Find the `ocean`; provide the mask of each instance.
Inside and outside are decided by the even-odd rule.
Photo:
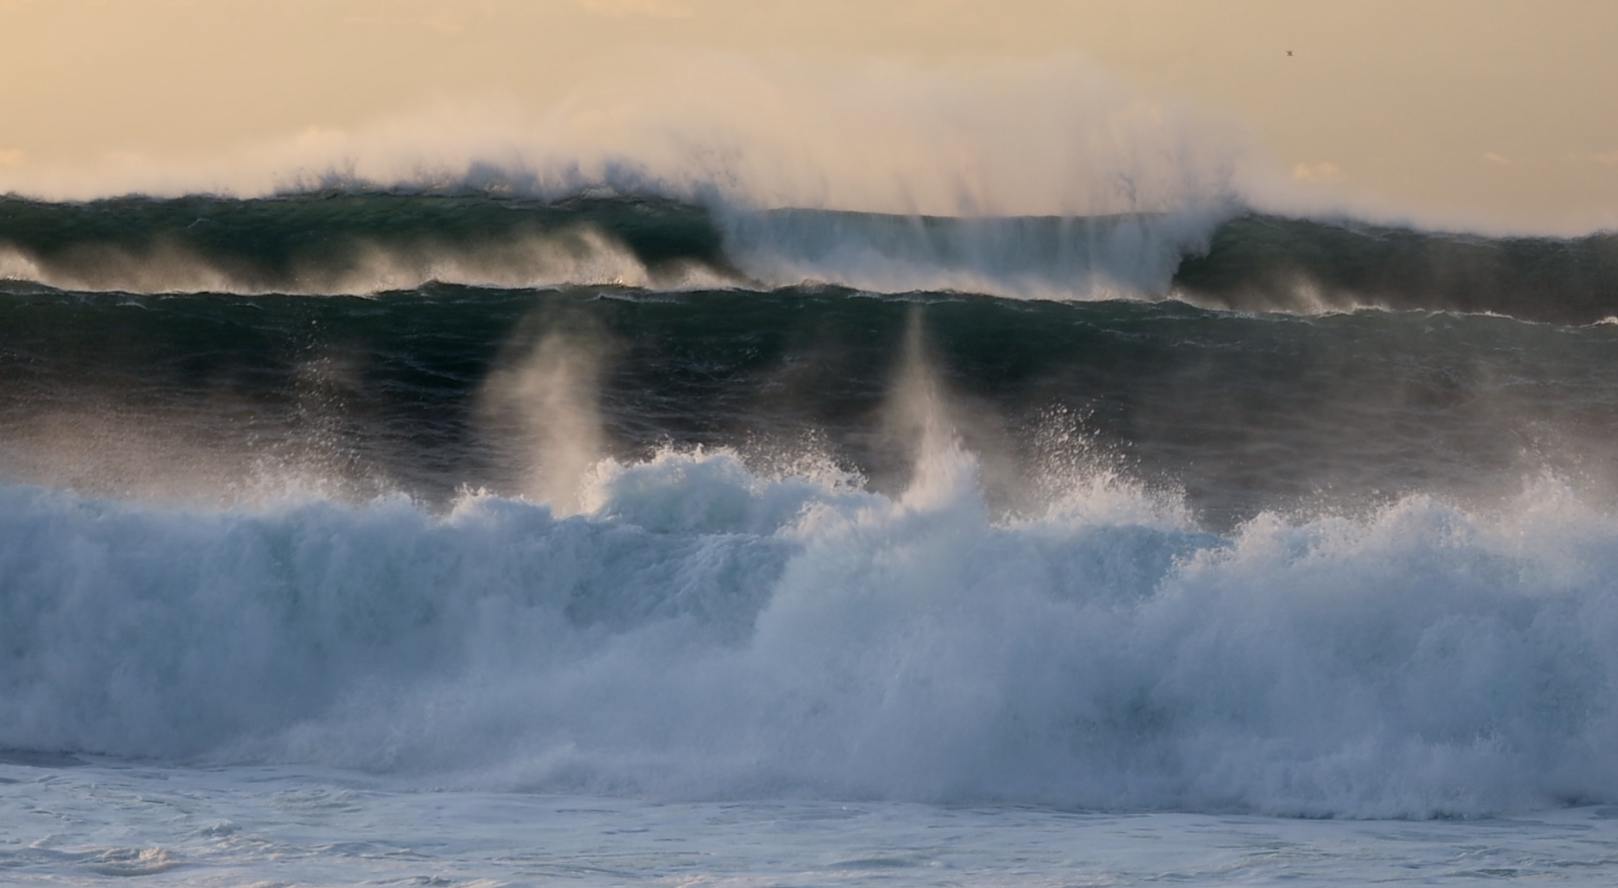
[[[101,884],[114,875],[173,885],[1063,885],[1545,881],[1609,885],[1618,874],[1618,234],[1507,238],[1220,205],[1087,216],[933,216],[745,206],[652,190],[592,188],[556,196],[465,186],[312,188],[254,197],[136,195],[72,202],[0,197],[0,881],[21,885]]]

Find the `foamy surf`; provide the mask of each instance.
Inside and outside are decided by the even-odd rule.
[[[1014,801],[1111,810],[1233,810],[1309,816],[1469,816],[1615,798],[1618,781],[1603,752],[1613,742],[1615,605],[1610,587],[1618,525],[1557,484],[1540,485],[1503,512],[1480,515],[1417,495],[1361,519],[1258,516],[1227,537],[1197,531],[1170,502],[1113,481],[1082,486],[1043,518],[995,520],[976,489],[971,455],[952,450],[924,456],[936,464],[896,499],[809,477],[760,478],[730,454],[666,454],[646,464],[598,468],[590,513],[560,520],[544,505],[477,495],[438,518],[399,498],[353,508],[323,501],[221,511],[168,509],[30,488],[5,489],[6,676],[0,746],[215,764],[298,762],[393,773],[439,785],[693,799],[848,798],[949,802]]]

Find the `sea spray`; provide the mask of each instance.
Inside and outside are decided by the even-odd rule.
[[[713,213],[730,257],[752,278],[778,286],[820,281],[879,293],[923,290],[986,293],[1024,299],[1091,300],[1114,298],[1160,299],[1167,294],[1180,260],[1205,251],[1210,232],[1236,211],[1231,205],[1220,204],[1165,212],[1082,216],[1007,216],[945,217],[785,209],[761,211],[721,206]]]
[[[504,440],[500,448],[509,453],[517,479],[513,488],[536,502],[546,502],[558,514],[573,514],[583,510],[585,489],[592,469],[604,454],[604,433],[598,402],[602,360],[612,346],[586,317],[565,317],[542,326],[538,321],[520,327],[513,348],[532,350],[491,374],[483,384],[479,409],[489,433]],[[543,330],[531,346],[526,343],[536,330]]]
[[[583,194],[657,195],[683,203],[758,209],[805,208],[911,216],[1085,216],[1124,213],[1169,213],[1227,203],[1244,142],[1231,127],[1186,108],[1138,97],[1092,65],[1073,57],[936,65],[780,56],[767,61],[696,50],[663,50],[617,55],[552,108],[448,99],[393,113],[344,130],[303,131],[209,156],[120,158],[68,168],[36,164],[0,168],[0,193],[60,202],[142,195],[165,198],[204,194],[256,199],[295,193],[467,191],[550,201]]]

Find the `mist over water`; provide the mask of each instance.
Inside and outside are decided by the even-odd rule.
[[[552,109],[530,109],[501,99],[431,104],[347,131],[311,130],[282,142],[247,147],[232,156],[181,159],[127,158],[98,169],[0,168],[0,191],[52,201],[85,200],[133,194],[167,197],[204,193],[250,198],[324,189],[471,189],[552,200],[595,188],[751,209],[806,208],[933,216],[1054,215],[1069,216],[1172,211],[1219,201],[1227,194],[1239,140],[1216,121],[1132,95],[1100,70],[1074,57],[935,66],[803,57],[763,62],[736,56],[667,50],[616,59]]]
[[[480,396],[484,424],[507,429],[503,436],[517,470],[515,489],[536,502],[548,502],[553,510],[567,515],[580,511],[591,471],[604,455],[604,432],[598,404],[600,373],[606,345],[585,320],[558,324],[545,332],[530,353],[488,377]]]

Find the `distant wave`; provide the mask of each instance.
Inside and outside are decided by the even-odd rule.
[[[1182,260],[1174,277],[1175,290],[1192,301],[1225,308],[1303,312],[1376,308],[1501,314],[1521,319],[1575,324],[1596,323],[1618,314],[1618,233],[1598,233],[1579,238],[1494,238],[1368,225],[1350,220],[1333,222],[1246,215],[1223,223],[1214,233],[1205,252]]]
[[[720,236],[703,210],[659,200],[576,200],[551,203],[470,196],[322,192],[247,200],[202,196],[162,200],[136,196],[68,205],[10,198],[0,201],[0,277],[37,282],[61,289],[105,291],[348,294],[410,289],[430,281],[512,287],[605,283],[649,286],[696,267],[735,278],[725,263]]]
[[[1618,235],[1605,233],[1576,238],[1493,238],[1225,210],[1081,217],[936,217],[801,209],[755,210],[680,202],[653,195],[585,195],[553,202],[469,192],[447,194],[325,191],[246,200],[208,196],[162,199],[135,196],[82,203],[51,203],[13,197],[0,200],[0,277],[63,289],[132,292],[367,293],[414,288],[431,281],[503,287],[611,284],[648,288],[721,287],[769,288],[814,282],[878,292],[953,291],[1044,299],[1179,298],[1203,306],[1237,310],[1311,313],[1369,308],[1490,313],[1557,323],[1595,323],[1618,314]]]

